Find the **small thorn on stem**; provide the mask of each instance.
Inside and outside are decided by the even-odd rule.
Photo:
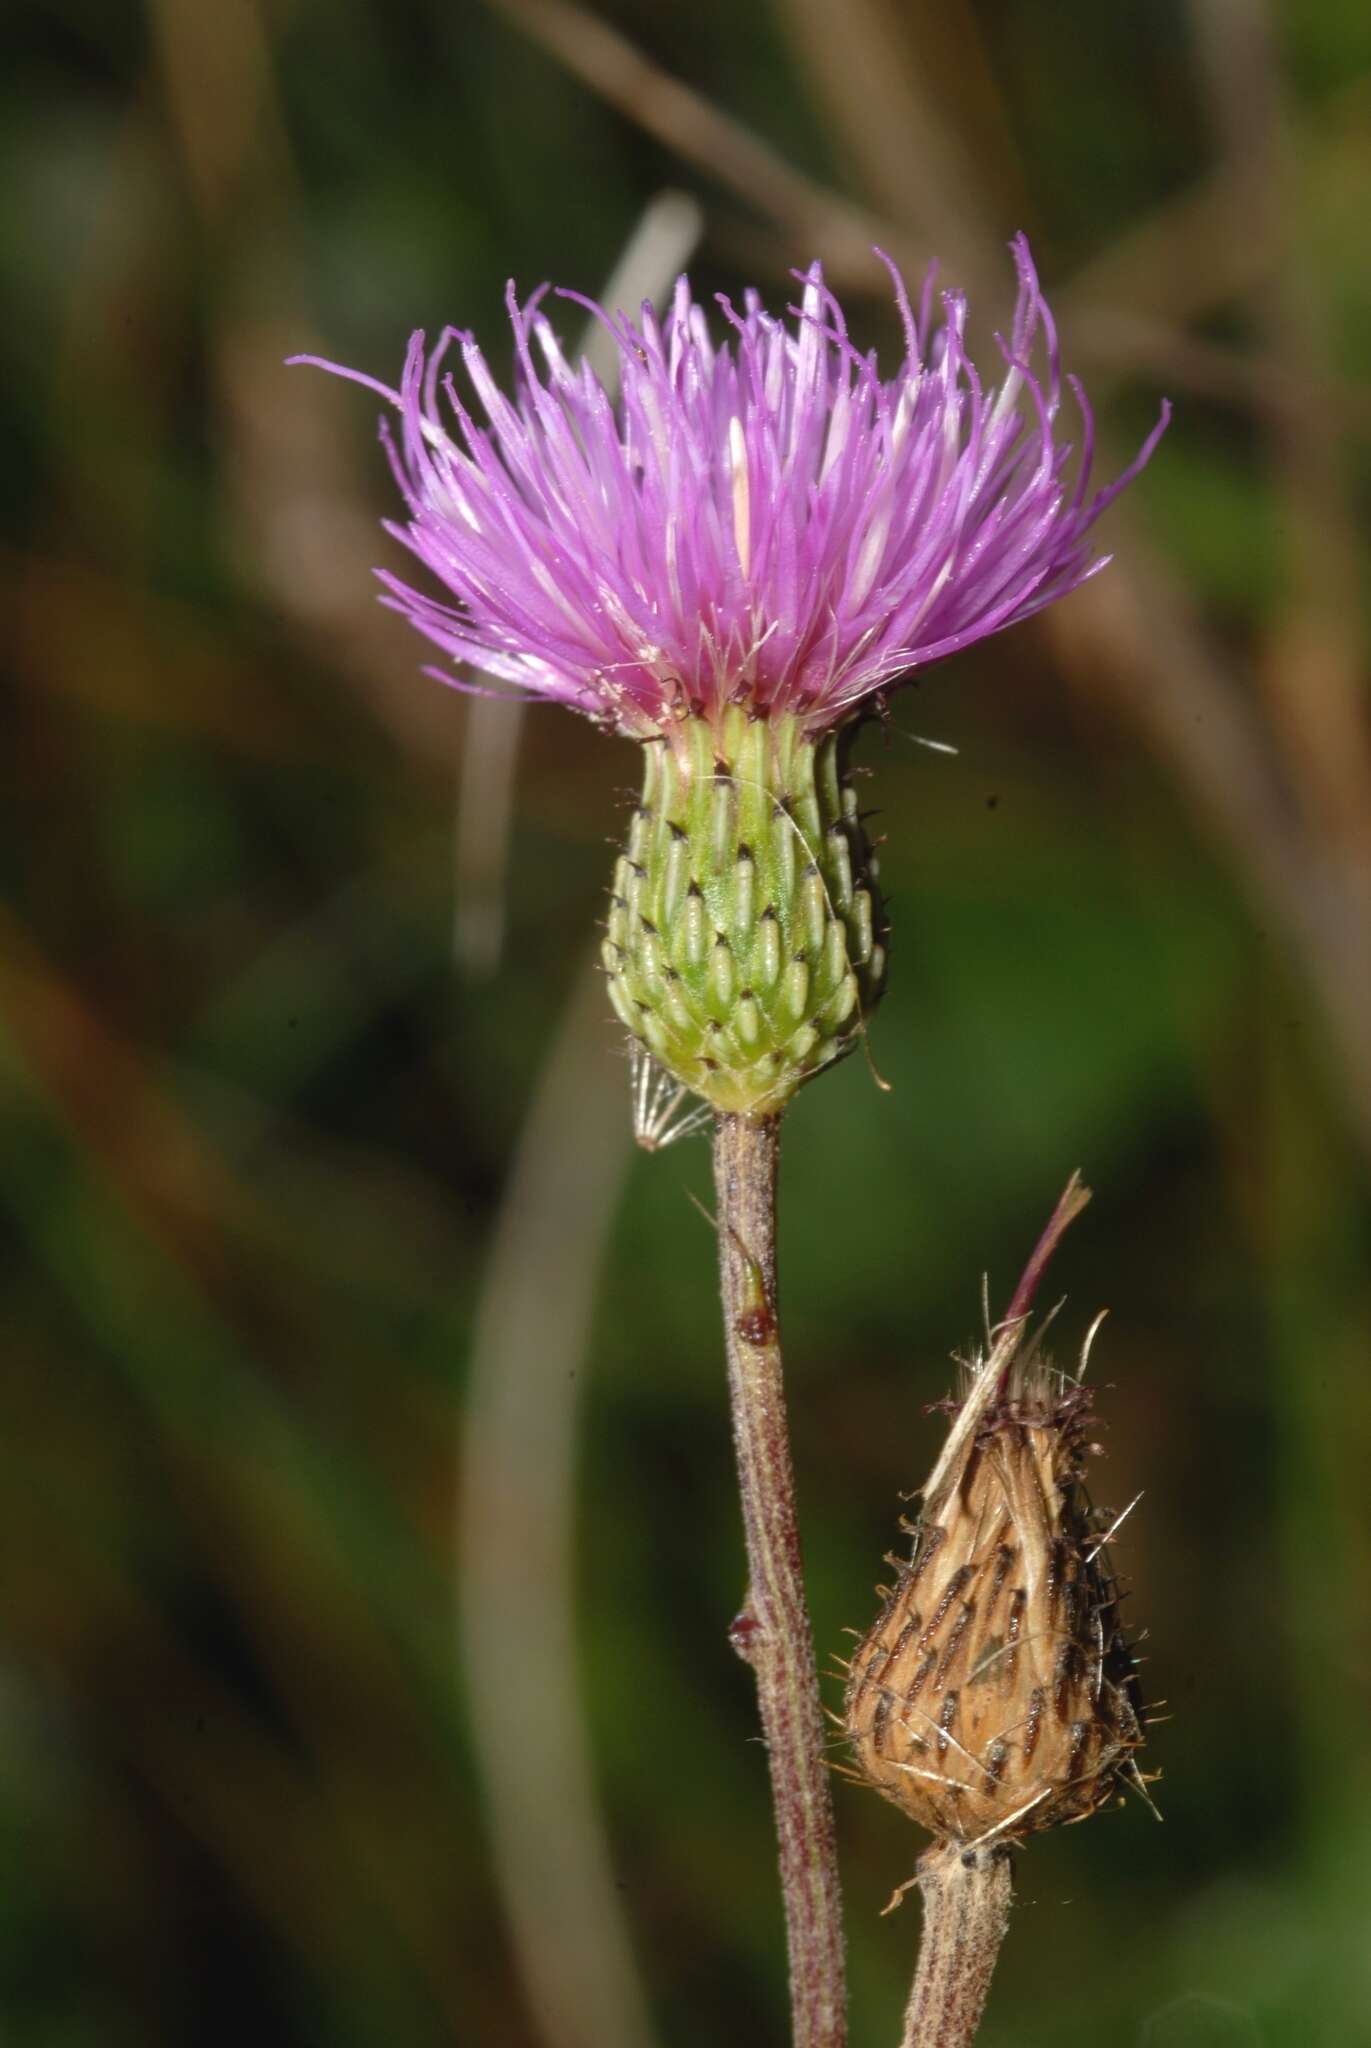
[[[746,1662],[751,1662],[754,1654],[761,1625],[751,1610],[745,1607],[731,1621],[728,1628],[729,1641],[737,1654]]]

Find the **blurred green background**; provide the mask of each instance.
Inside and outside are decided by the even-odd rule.
[[[1056,1264],[1062,1351],[1109,1305],[1093,1368],[1109,1428],[1095,1493],[1117,1507],[1146,1490],[1118,1548],[1148,1655],[1163,1826],[1137,1805],[1033,1844],[983,2039],[989,2048],[1107,2041],[1150,2048],[1338,2048],[1371,2041],[1371,1390],[1371,787],[1364,562],[1371,489],[1371,12],[1348,1],[825,0],[459,4],[422,0],[14,0],[0,98],[6,617],[17,677],[4,749],[8,834],[0,986],[5,1103],[4,1475],[0,1495],[0,2033],[23,2048],[280,2043],[285,2048],[681,2048],[784,2040],[782,1943],[749,1681],[723,1635],[742,1583],[715,1310],[705,1141],[634,1153],[619,1035],[589,965],[634,754],[552,708],[512,722],[418,676],[420,644],[372,599],[393,499],[368,395],[280,363],[312,347],[393,379],[412,326],[469,323],[504,362],[504,279],[601,289],[646,219],[649,267],[698,230],[698,285],[786,295],[788,267],[821,253],[864,343],[895,339],[874,240],[973,289],[983,339],[1009,305],[1008,235],[1024,226],[1116,462],[1171,394],[1177,424],[1103,537],[1116,565],[1050,616],[925,675],[864,742],[896,921],[894,984],[871,1035],[886,1094],[857,1057],[801,1100],[788,1127],[782,1245],[796,1449],[817,1631],[826,1659],[869,1622],[900,1499],[932,1462],[952,1350],[975,1340],[982,1272],[999,1303],[1073,1166],[1098,1190]],[[918,1911],[877,1916],[921,1844],[893,1808],[840,1783],[857,2048],[896,2038]]]

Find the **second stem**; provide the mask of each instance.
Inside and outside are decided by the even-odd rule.
[[[804,1594],[793,1472],[786,1419],[777,1311],[775,1238],[779,1119],[724,1115],[717,1120],[714,1147],[723,1311],[733,1426],[749,1571],[748,1597],[731,1630],[734,1647],[753,1668],[772,1784],[787,1932],[795,2048],[842,2048],[847,2036],[841,1906],[830,1783],[824,1759],[824,1725],[809,1616]]]

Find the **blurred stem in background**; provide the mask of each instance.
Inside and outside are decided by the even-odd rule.
[[[458,1548],[461,1642],[474,1741],[489,1809],[491,1851],[524,1982],[544,2041],[552,2048],[650,2048],[652,2032],[613,1878],[584,1727],[574,1629],[576,1435],[589,1329],[603,1255],[631,1158],[623,1062],[612,1050],[599,968],[581,974],[535,1093],[505,1191],[479,1309],[461,1437]]]
[[[1366,1507],[1371,1448],[1365,1393],[1371,1289],[1359,1226],[1353,1158],[1313,1096],[1307,1073],[1289,1059],[1287,998],[1275,987],[1263,1009],[1268,1021],[1255,1129],[1263,1134],[1265,1155],[1255,1182],[1243,1177],[1253,1259],[1273,1351],[1272,1399],[1279,1435],[1276,1551],[1285,1573],[1284,1606],[1272,1651],[1292,1692],[1293,1768],[1303,1826],[1303,1885],[1311,1913],[1319,1916],[1328,1954],[1300,1973],[1292,2016],[1314,2040],[1338,2040],[1350,1984],[1367,1985],[1366,1929],[1371,1919],[1371,1874],[1364,1850],[1371,1828],[1371,1773],[1366,1744],[1371,1546]]]

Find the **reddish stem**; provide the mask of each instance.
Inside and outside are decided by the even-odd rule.
[[[956,1843],[938,1845],[926,1852],[918,1865],[918,1881],[925,1905],[919,1962],[906,2014],[901,2048],[967,2048],[975,2039],[994,1967],[1008,1922],[1012,1887],[1012,1867],[1008,1850],[1002,1845],[968,1849]]]
[[[753,1670],[771,1777],[788,1941],[794,2048],[842,2048],[847,2036],[841,1904],[829,1777],[824,1760],[824,1723],[803,1581],[777,1322],[775,1229],[779,1120],[720,1116],[714,1146],[723,1306],[733,1424],[749,1573],[747,1600],[730,1628],[731,1641]]]

